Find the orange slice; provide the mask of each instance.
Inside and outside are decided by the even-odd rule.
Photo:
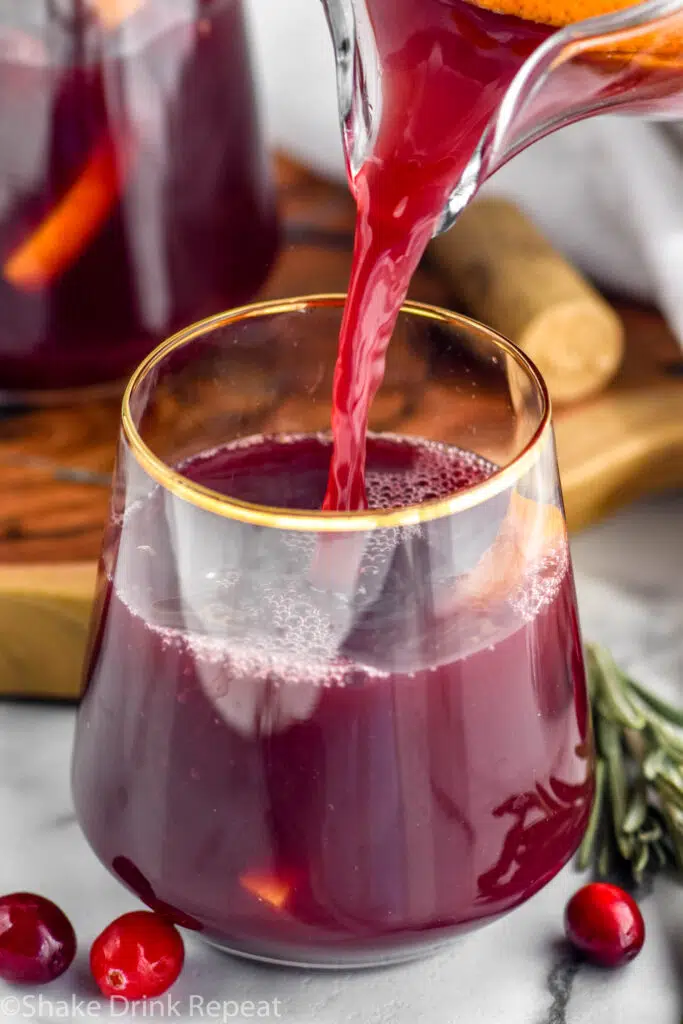
[[[4,264],[3,273],[7,281],[15,287],[27,291],[39,291],[70,267],[108,217],[118,197],[120,189],[119,155],[112,141],[108,138],[95,147],[76,181],[31,235],[12,252]]]
[[[613,12],[633,6],[636,0],[562,0],[558,3],[553,0],[469,0],[476,5],[496,13],[516,16],[525,20],[556,27],[560,27],[595,16]]]
[[[577,55],[582,52],[602,55],[627,53],[639,62],[650,65],[657,64],[666,57],[668,63],[673,57],[683,63],[683,16],[677,13],[657,22],[647,23],[638,28],[612,33],[601,38],[573,44]],[[495,13],[517,16],[522,19],[558,28],[593,17],[618,12],[637,5],[637,0],[545,0],[469,0],[477,6]]]
[[[524,497],[516,491],[512,493],[506,518],[524,548],[538,554],[554,546],[566,537],[566,528],[563,514],[560,508],[554,505],[540,503]]]
[[[493,600],[503,600],[521,583],[530,565],[537,564],[546,554],[566,545],[567,537],[566,525],[562,511],[556,505],[538,503],[513,491],[508,509],[495,540],[466,578],[459,592],[470,603],[483,603]]]
[[[263,902],[268,904],[277,910],[281,910],[287,902],[291,889],[289,885],[275,876],[266,874],[248,872],[240,876],[240,882],[243,888]]]
[[[125,20],[133,14],[142,6],[143,0],[91,0],[99,19],[105,28],[110,31],[114,30]]]

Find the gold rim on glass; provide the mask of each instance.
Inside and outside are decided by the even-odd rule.
[[[414,505],[394,509],[345,512],[294,510],[259,505],[232,498],[192,481],[170,467],[151,450],[139,434],[131,412],[131,401],[134,393],[145,377],[173,351],[219,328],[245,320],[322,308],[342,308],[345,300],[343,294],[321,294],[251,304],[206,318],[175,334],[155,348],[132,375],[124,394],[122,412],[123,433],[133,454],[145,472],[168,491],[205,511],[253,525],[285,530],[335,533],[365,531],[379,528],[414,525],[457,513],[482,503],[512,486],[534,463],[538,447],[542,445],[550,429],[551,403],[544,380],[532,361],[516,346],[501,335],[471,319],[436,306],[410,301],[403,305],[401,312],[462,328],[472,333],[485,336],[515,361],[533,381],[542,399],[540,421],[531,439],[507,466],[495,471],[490,477],[445,497]]]

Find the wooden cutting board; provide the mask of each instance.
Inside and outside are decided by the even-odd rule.
[[[77,695],[102,527],[107,511],[109,481],[119,420],[118,398],[59,410],[17,412],[0,416],[0,694],[72,699]],[[626,326],[626,357],[620,374],[609,389],[590,401],[557,410],[555,423],[561,472],[570,529],[579,530],[639,496],[683,484],[683,355],[658,313],[621,302],[614,302]],[[270,298],[327,291],[344,292],[348,278],[354,209],[349,195],[281,162],[278,171],[286,243],[279,262],[261,297]],[[445,280],[427,264],[415,277],[411,297],[456,309]],[[424,408],[432,408],[428,379],[423,396]],[[400,420],[391,427],[400,432]]]

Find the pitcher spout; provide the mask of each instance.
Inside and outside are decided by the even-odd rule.
[[[433,220],[434,235],[448,229],[485,180],[522,149],[559,128],[599,113],[616,112],[674,118],[683,115],[683,0],[654,0],[558,28],[491,10],[489,0],[323,0],[334,46],[340,114],[349,181],[352,189],[367,162],[391,162],[405,184],[419,178],[435,191],[442,190],[441,215]]]
[[[329,27],[334,49],[339,112],[348,177],[351,185],[371,152],[373,141],[378,131],[381,108],[381,96],[380,91],[381,73],[375,41],[364,0],[321,0]]]

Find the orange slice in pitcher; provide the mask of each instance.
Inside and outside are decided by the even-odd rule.
[[[93,6],[101,23],[108,31],[112,31],[117,28],[120,24],[137,11],[141,7],[144,0],[91,0]]]
[[[554,27],[559,27],[595,16],[613,12],[634,6],[635,0],[558,0],[485,0],[469,0],[475,5],[497,13],[515,16],[528,21],[532,21]]]
[[[577,56],[582,53],[605,57],[629,54],[640,63],[655,64],[665,59],[669,63],[674,58],[683,65],[683,16],[677,13],[654,24],[646,24],[638,28],[613,33],[598,40],[578,41],[573,45]],[[615,13],[637,5],[638,0],[479,0],[478,0],[468,0],[475,5],[495,13],[515,16],[527,21],[558,28],[593,17]]]
[[[30,236],[9,255],[3,267],[3,274],[6,280],[15,287],[27,291],[37,291],[47,286],[74,263],[85,247],[107,219],[120,193],[121,176],[120,169],[120,153],[108,137],[95,147],[76,181]]]
[[[464,597],[468,603],[477,605],[492,601],[503,600],[511,594],[527,575],[530,566],[537,566],[546,555],[566,547],[567,535],[565,520],[561,510],[555,505],[538,503],[513,491],[507,511],[495,540],[468,575],[458,589],[459,597]]]
[[[291,890],[289,885],[275,876],[264,873],[248,872],[240,876],[240,882],[245,890],[256,897],[261,901],[270,905],[275,909],[280,910],[285,906]]]

